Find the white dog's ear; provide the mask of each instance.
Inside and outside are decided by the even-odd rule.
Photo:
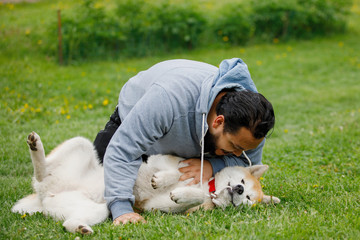
[[[262,201],[262,203],[267,203],[265,204],[273,203],[277,204],[280,203],[280,199],[276,197],[272,196],[264,195]]]
[[[260,178],[263,174],[264,173],[268,170],[269,166],[267,165],[254,165],[249,168],[250,172],[253,176],[259,180]]]

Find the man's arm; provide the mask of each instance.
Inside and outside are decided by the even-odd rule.
[[[154,86],[143,96],[126,117],[115,133],[109,144],[104,157],[104,166],[105,192],[104,196],[110,210],[114,219],[117,219],[121,215],[133,213],[132,206],[135,200],[133,193],[133,189],[137,175],[138,170],[142,162],[141,155],[145,153],[157,139],[161,138],[169,129],[172,124],[173,118],[172,106],[164,90],[160,87]],[[125,222],[128,220],[124,220],[120,222]],[[132,218],[127,221],[131,222]],[[133,214],[130,216],[136,216]]]

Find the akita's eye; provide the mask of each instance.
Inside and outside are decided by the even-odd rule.
[[[241,181],[242,184],[245,184],[245,182],[243,178]]]
[[[248,194],[246,197],[249,201],[250,199],[249,195]]]

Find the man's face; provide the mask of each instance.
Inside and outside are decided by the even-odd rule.
[[[242,153],[244,151],[256,148],[260,144],[264,138],[258,139],[254,137],[249,129],[242,127],[235,133],[229,133],[223,131],[224,127],[224,123],[222,123],[213,125],[211,129],[208,133],[204,143],[208,140],[207,146],[207,150],[212,154],[219,155],[224,155],[233,154],[239,157]]]

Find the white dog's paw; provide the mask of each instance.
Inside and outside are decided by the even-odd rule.
[[[93,233],[93,231],[91,227],[87,225],[83,226],[85,225],[79,225],[76,230],[76,232],[78,232],[84,235],[89,235]]]
[[[204,192],[200,189],[195,187],[191,187],[185,186],[187,187],[179,187],[175,189],[170,192],[170,196],[171,200],[178,204],[195,205],[201,204],[204,202],[205,198]]]
[[[34,132],[32,132],[28,135],[27,142],[27,143],[29,147],[32,151],[37,151],[39,146],[37,145],[41,145],[41,141],[39,135]]]
[[[168,173],[163,171],[161,171],[154,174],[151,179],[151,186],[154,188],[152,189],[156,189],[168,186]]]
[[[184,198],[184,192],[180,190],[176,189],[170,192],[170,196],[171,200],[178,204],[184,203],[186,202]]]

